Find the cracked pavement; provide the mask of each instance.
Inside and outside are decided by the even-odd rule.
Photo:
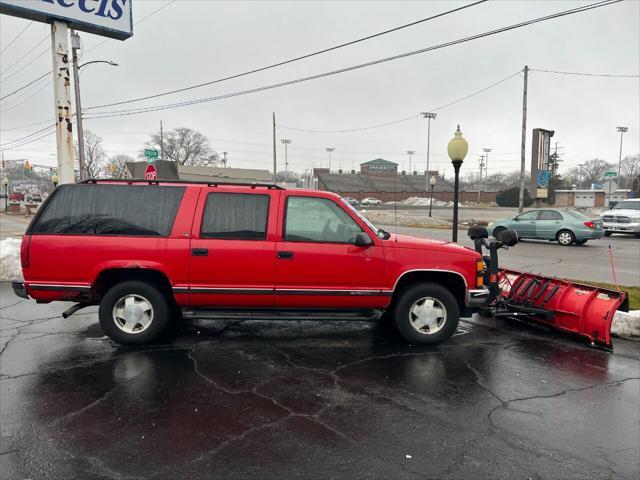
[[[188,321],[168,343],[139,347],[122,347],[105,338],[97,323],[96,307],[85,308],[65,321],[60,315],[68,304],[41,305],[15,298],[8,284],[0,284],[0,478],[12,479],[164,479],[240,478],[457,479],[475,478],[596,479],[636,478],[640,477],[640,343],[615,339],[613,353],[591,348],[566,336],[511,322],[475,318],[462,321],[456,335],[440,347],[409,347],[384,323],[220,321]]]

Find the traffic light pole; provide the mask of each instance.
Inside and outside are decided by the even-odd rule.
[[[54,21],[51,26],[54,95],[58,173],[60,184],[74,183],[73,141],[72,128],[72,112],[69,80],[70,76],[69,67],[69,52],[67,34],[67,25],[59,21]]]

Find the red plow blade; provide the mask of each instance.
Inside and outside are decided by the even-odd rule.
[[[612,348],[611,326],[615,312],[619,309],[628,310],[627,293],[534,274],[506,269],[499,269],[498,280],[500,294],[494,305],[496,316],[513,317],[523,317],[556,329],[576,334],[588,339],[590,343]]]

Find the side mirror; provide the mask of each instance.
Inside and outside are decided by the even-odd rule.
[[[516,222],[520,221],[519,220],[519,218],[518,217],[514,217],[512,220]]]
[[[364,232],[359,232],[356,236],[355,241],[355,245],[361,247],[366,247],[373,246],[374,242],[368,234]]]
[[[511,229],[507,229],[502,232],[499,239],[503,244],[503,245],[510,246],[515,246],[518,242],[518,235],[516,231]]]
[[[483,226],[474,225],[469,228],[467,233],[469,237],[473,240],[480,239],[485,239],[489,237],[487,229]]]

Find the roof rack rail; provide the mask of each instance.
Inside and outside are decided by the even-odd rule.
[[[211,186],[237,186],[258,187],[281,190],[285,190],[285,188],[275,184],[256,182],[227,182],[221,181],[217,182],[205,181],[194,181],[178,179],[152,180],[142,179],[88,179],[77,183],[85,184],[108,183],[145,183],[157,185],[161,183],[173,183],[196,184]]]

